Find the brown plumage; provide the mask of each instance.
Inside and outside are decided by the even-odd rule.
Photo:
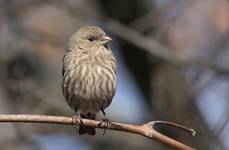
[[[116,83],[116,60],[112,52],[107,45],[112,39],[105,35],[104,31],[98,27],[91,26],[87,26],[80,29],[71,36],[69,40],[66,48],[66,52],[63,58],[63,64],[62,73],[63,79],[62,86],[62,90],[68,104],[75,112],[79,111],[82,118],[95,119],[95,114],[101,110],[103,111],[105,108],[109,106],[115,93]],[[79,130],[79,134],[84,134],[95,135],[95,128],[80,126]]]

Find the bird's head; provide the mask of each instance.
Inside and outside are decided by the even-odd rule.
[[[87,26],[80,29],[70,38],[70,42],[72,42],[76,43],[79,48],[85,50],[94,50],[101,46],[105,47],[106,49],[110,49],[108,48],[108,44],[112,39],[110,37],[106,36],[105,32],[100,28],[99,27],[91,26]]]

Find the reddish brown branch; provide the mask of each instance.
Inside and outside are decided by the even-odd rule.
[[[110,128],[108,129],[114,130],[121,131],[138,134],[144,136],[148,138],[153,139],[166,144],[177,149],[184,150],[194,150],[194,148],[188,146],[175,140],[164,135],[155,130],[154,127],[157,124],[163,124],[174,127],[181,130],[186,132],[194,136],[195,135],[195,131],[186,127],[170,122],[166,121],[165,121],[154,121],[141,125],[135,125],[120,123],[115,122],[111,122]],[[43,123],[60,124],[71,125],[80,124],[80,120],[75,120],[71,117],[56,116],[38,115],[32,115],[22,114],[20,115],[0,115],[0,122],[14,122],[35,123]],[[85,126],[89,126],[97,128],[106,128],[105,124],[101,124],[101,122],[99,121],[84,119],[82,119]]]

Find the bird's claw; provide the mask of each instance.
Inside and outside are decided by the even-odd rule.
[[[75,114],[72,116],[72,122],[75,126],[76,133],[78,133],[78,126],[80,126],[81,126],[83,125],[83,121],[81,117],[79,115]],[[77,124],[77,120],[81,123],[78,125]]]
[[[98,126],[104,127],[103,130],[103,135],[105,135],[107,128],[109,131],[110,127],[110,121],[108,119],[104,118],[102,120],[101,118],[100,124],[99,122]]]

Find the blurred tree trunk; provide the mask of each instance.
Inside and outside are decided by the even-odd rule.
[[[184,74],[184,70],[182,68],[160,61],[151,61],[158,58],[149,58],[148,54],[141,51],[136,47],[130,44],[119,42],[122,44],[120,46],[125,59],[128,65],[136,79],[146,97],[147,103],[151,103],[153,116],[153,119],[164,120],[168,120],[183,124],[189,127],[193,128],[197,130],[197,136],[194,138],[179,132],[172,130],[166,128],[166,132],[165,134],[181,139],[186,143],[193,146],[198,149],[211,149],[211,146],[208,140],[203,139],[208,139],[206,136],[206,130],[202,130],[205,128],[196,114],[198,114],[197,109],[195,109],[195,97],[192,93],[192,89],[191,84],[187,83],[187,81]],[[159,35],[163,35],[162,29],[157,24],[159,20],[155,18],[160,18],[157,14],[153,7],[152,1],[144,0],[129,0],[125,1],[117,0],[106,1],[104,0],[100,0],[101,6],[106,16],[113,18],[128,26],[137,19],[142,16],[150,12],[154,16],[158,16],[154,18],[151,18],[155,25],[151,28],[150,32],[150,36],[157,36],[159,30]],[[166,147],[159,145],[156,146],[160,149]],[[161,42],[166,43],[166,38],[164,37]],[[165,127],[159,129],[165,131]],[[141,34],[148,33],[145,32]]]
[[[124,0],[126,1],[118,0],[112,0],[108,1],[104,0],[99,0],[100,4],[105,16],[113,18],[119,21],[123,24],[128,25],[135,21],[135,19],[144,15],[151,11],[152,6],[149,0]],[[149,84],[151,68],[152,64],[150,64],[149,58],[147,53],[141,51],[136,47],[128,43],[120,41],[120,45],[119,46],[121,47],[122,53],[127,64],[141,88],[143,92],[147,99],[151,98],[150,97],[150,84]]]

